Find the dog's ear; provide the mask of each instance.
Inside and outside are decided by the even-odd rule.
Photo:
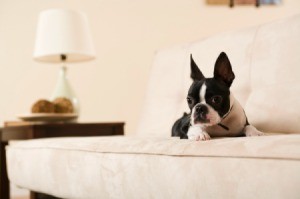
[[[226,54],[227,53],[221,52],[219,56],[216,61],[214,71],[214,78],[218,80],[219,81],[223,82],[229,87],[230,87],[232,83],[235,78],[235,76],[232,70],[231,64]]]
[[[191,77],[193,81],[197,80],[199,81],[205,78],[204,76],[197,65],[193,59],[192,54],[190,56],[191,75],[189,76]]]

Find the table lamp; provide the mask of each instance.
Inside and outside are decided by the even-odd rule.
[[[79,103],[69,82],[66,75],[67,70],[66,63],[88,61],[95,58],[95,52],[91,36],[89,29],[88,20],[84,13],[76,11],[64,9],[49,9],[41,12],[39,18],[37,29],[36,39],[33,57],[36,61],[55,63],[60,63],[61,65],[58,81],[54,91],[50,100],[54,100],[55,98],[62,97],[68,98],[72,102],[74,109],[74,113],[79,114]]]

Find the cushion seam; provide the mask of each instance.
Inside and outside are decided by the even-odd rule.
[[[183,157],[200,157],[219,158],[232,158],[251,159],[268,159],[279,160],[296,161],[300,161],[300,156],[299,158],[295,158],[289,157],[290,158],[282,157],[274,157],[266,156],[258,157],[252,156],[232,155],[225,156],[223,155],[196,155],[186,154],[188,155],[180,154],[169,154],[159,153],[139,152],[130,152],[110,151],[96,151],[77,149],[60,148],[50,147],[41,147],[27,148],[23,147],[13,148],[8,147],[7,146],[6,151],[11,150],[30,150],[34,149],[57,150],[79,152],[96,153],[100,154],[101,153],[110,154],[108,153],[115,154],[121,154],[125,155],[127,154],[136,155],[140,155],[159,156],[164,156]]]

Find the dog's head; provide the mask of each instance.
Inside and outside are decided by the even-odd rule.
[[[197,125],[210,126],[218,124],[230,111],[230,87],[235,77],[229,60],[226,54],[222,52],[217,59],[214,68],[214,74],[213,78],[205,78],[199,68],[196,64],[191,55],[191,77],[193,82],[189,89],[187,98],[187,102],[191,111],[191,125]]]

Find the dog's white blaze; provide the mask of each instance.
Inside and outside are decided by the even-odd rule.
[[[205,95],[207,87],[206,88],[205,82],[204,82],[200,90],[199,95],[200,99],[200,103],[206,104]]]
[[[192,118],[191,123],[192,126],[196,125],[205,126],[210,126],[215,125],[221,121],[221,119],[219,115],[215,109],[210,106],[210,105],[206,103],[205,96],[207,88],[206,84],[204,82],[199,92],[200,102],[194,106],[194,108],[192,110],[192,116],[194,116],[195,111],[195,107],[199,104],[205,104],[208,109],[208,115],[207,113],[208,118],[210,121],[210,123],[200,124],[195,124],[194,118]]]

